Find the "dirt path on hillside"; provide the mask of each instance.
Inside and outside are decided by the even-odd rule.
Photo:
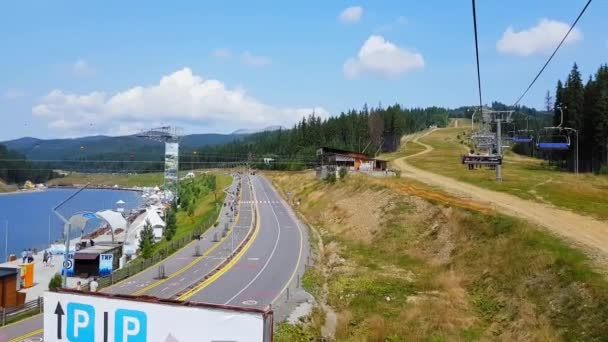
[[[590,252],[592,257],[600,259],[604,261],[608,260],[608,223],[597,220],[588,216],[581,215],[567,210],[560,209],[544,204],[522,199],[512,195],[486,189],[413,167],[406,160],[431,152],[433,147],[417,140],[435,131],[431,130],[420,136],[415,138],[411,141],[422,146],[426,149],[410,156],[395,159],[394,164],[403,172],[402,176],[410,177],[427,184],[441,187],[452,194],[491,204],[496,210],[509,215],[522,218],[539,225],[561,236],[566,238]]]

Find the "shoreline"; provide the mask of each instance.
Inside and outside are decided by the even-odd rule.
[[[50,189],[77,189],[85,185],[82,184],[73,184],[71,185],[51,185],[41,189],[32,189],[28,190],[20,189],[14,190],[14,191],[0,192],[0,196],[7,195],[27,194],[36,193],[40,193],[48,191]],[[142,189],[125,187],[120,187],[116,188],[108,186],[96,185],[98,186],[90,186],[86,189],[97,190],[106,190],[125,191],[142,192]]]

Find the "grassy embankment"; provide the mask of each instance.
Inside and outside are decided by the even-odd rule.
[[[434,197],[433,192],[405,179],[374,179],[358,175],[349,175],[346,180],[330,185],[316,181],[311,173],[270,173],[270,178],[282,192],[291,191],[295,197],[302,199],[301,213],[322,233],[324,247],[317,264],[303,279],[303,284],[319,297],[325,283],[327,303],[337,312],[336,340],[341,341],[436,341],[517,340],[536,341],[559,340],[601,340],[608,336],[608,282],[593,270],[585,256],[538,228],[520,220],[496,214],[482,208],[467,209],[467,203],[444,194]],[[324,320],[316,312],[311,321],[294,327],[281,325],[277,340],[303,341],[318,335]]]
[[[435,149],[428,153],[414,157],[408,160],[410,164],[419,168],[489,189],[508,193],[522,198],[550,204],[577,212],[594,216],[600,219],[608,219],[608,176],[589,174],[581,174],[577,176],[571,173],[550,170],[542,166],[542,160],[523,157],[507,151],[503,166],[503,183],[495,182],[495,172],[483,169],[468,171],[466,167],[460,163],[460,156],[466,152],[466,147],[463,143],[467,142],[466,134],[470,134],[470,128],[460,128],[450,128],[438,130],[418,140],[431,146]],[[404,146],[401,153],[414,153],[423,147],[411,142]],[[413,148],[412,152],[408,151]]]
[[[214,194],[210,192],[196,202],[196,206],[191,217],[188,213],[182,210],[178,211],[176,216],[177,228],[176,233],[173,239],[178,240],[192,233],[194,229],[204,222],[216,216],[217,214],[216,205],[221,205],[226,197],[226,193],[223,190],[229,186],[232,182],[232,178],[229,174],[216,173],[217,199],[215,199]],[[160,250],[168,245],[170,243],[164,239],[154,245],[154,250]]]

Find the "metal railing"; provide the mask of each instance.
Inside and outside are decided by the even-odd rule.
[[[39,297],[31,301],[26,302],[19,306],[12,308],[0,308],[0,326],[3,326],[16,320],[22,315],[31,314],[41,313],[43,310],[43,297]]]
[[[212,227],[218,218],[215,214],[222,210],[218,207],[212,216],[207,219],[191,232],[185,236],[170,241],[169,245],[154,253],[151,257],[146,259],[140,258],[135,259],[124,267],[113,272],[109,275],[98,278],[99,289],[105,288],[132,276],[137,274],[155,264],[163,260],[192,241],[196,239],[207,230]],[[14,308],[4,308],[0,307],[0,326],[3,326],[16,320],[21,316],[29,314],[35,314],[43,312],[43,297],[38,298],[24,303],[24,304]],[[89,291],[89,284],[82,284],[82,291]]]

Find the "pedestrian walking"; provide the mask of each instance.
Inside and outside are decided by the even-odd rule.
[[[43,264],[46,268],[48,265],[48,256],[49,254],[47,250],[45,250],[43,254]]]
[[[97,281],[97,277],[94,277],[92,281],[89,284],[89,288],[91,292],[97,292],[98,287],[99,285]]]
[[[22,254],[21,252],[22,259],[22,263],[26,263],[27,257],[27,253],[26,249],[23,249]]]
[[[28,248],[27,255],[27,261],[28,263],[32,263],[34,259],[33,256],[33,252],[31,248],[29,250]]]
[[[77,291],[81,291],[82,290],[82,286],[81,281],[78,281],[75,288]]]

